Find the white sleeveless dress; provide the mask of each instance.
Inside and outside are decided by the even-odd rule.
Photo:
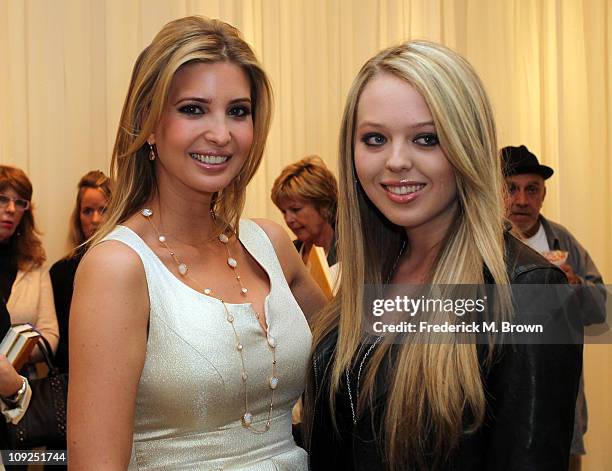
[[[300,471],[308,469],[306,452],[295,445],[291,430],[291,410],[303,391],[311,343],[311,334],[304,316],[290,290],[271,242],[263,230],[251,220],[241,220],[239,233],[241,243],[268,274],[271,290],[265,301],[265,314],[269,332],[277,341],[276,351],[278,386],[275,392],[271,429],[259,435],[242,426],[241,418],[244,413],[244,393],[241,376],[240,358],[231,326],[225,318],[225,311],[220,301],[197,292],[176,278],[136,233],[124,226],[119,226],[104,240],[116,240],[125,243],[139,255],[144,266],[150,302],[149,328],[146,357],[137,392],[133,444],[130,470],[183,470]],[[261,429],[267,420],[270,397],[269,379],[271,372],[272,354],[250,304],[226,304],[235,319],[234,323],[241,340],[248,379],[248,406],[254,417],[253,425]]]

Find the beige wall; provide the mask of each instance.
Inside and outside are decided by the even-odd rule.
[[[228,20],[239,28],[258,53],[273,82],[277,105],[265,160],[250,189],[246,215],[281,219],[269,199],[270,184],[283,166],[307,154],[319,153],[334,170],[339,118],[346,91],[362,62],[380,48],[408,38],[428,38],[454,47],[472,62],[486,84],[496,111],[501,145],[525,143],[556,172],[549,182],[544,214],[567,226],[589,250],[607,280],[612,280],[612,141],[612,5],[609,0],[132,0],[0,0],[0,162],[22,166],[34,181],[37,215],[51,262],[64,254],[67,222],[79,177],[90,169],[108,169],[115,130],[134,58],[166,21],[189,14],[203,14]],[[587,445],[590,453],[585,470],[612,470],[611,346],[587,347],[585,371],[591,416]]]

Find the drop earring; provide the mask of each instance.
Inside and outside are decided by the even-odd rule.
[[[154,149],[154,145],[150,143],[148,143],[149,147],[150,147],[149,158],[150,161],[154,161],[156,157],[156,155]]]

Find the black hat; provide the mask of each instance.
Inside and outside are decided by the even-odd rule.
[[[504,177],[521,174],[537,174],[546,179],[550,178],[554,172],[552,168],[544,165],[540,165],[536,156],[528,150],[526,146],[522,145],[518,147],[508,146],[503,148],[501,152]]]

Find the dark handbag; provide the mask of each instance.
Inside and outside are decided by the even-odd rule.
[[[68,375],[59,372],[54,363],[53,353],[47,340],[42,335],[39,339],[39,347],[49,370],[47,377],[29,381],[32,393],[29,405],[24,415],[17,425],[7,424],[9,446],[13,449],[30,449],[44,446],[48,449],[66,449],[66,409],[68,385]]]

